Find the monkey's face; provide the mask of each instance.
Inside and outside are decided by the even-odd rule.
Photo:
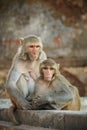
[[[53,67],[49,66],[45,66],[42,70],[44,80],[49,81],[51,81],[53,77],[54,73],[54,71],[55,71]]]
[[[38,43],[34,43],[30,44],[27,43],[26,45],[27,51],[30,57],[30,58],[35,59],[37,59],[39,55],[41,48],[39,44]]]
[[[32,35],[34,36],[31,36],[23,38],[20,39],[20,43],[21,47],[20,52],[20,58],[24,59],[25,60],[29,59],[34,60],[38,59],[39,57],[39,55],[43,48],[42,42],[40,38],[36,36]]]
[[[53,59],[48,58],[48,59],[45,60],[40,64],[39,69],[41,78],[46,79],[44,80],[50,81],[54,79],[58,76],[59,70],[58,72],[58,67],[56,63]]]

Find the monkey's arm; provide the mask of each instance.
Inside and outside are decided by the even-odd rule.
[[[49,110],[54,109],[58,109],[56,106],[52,105],[51,104],[51,103],[54,104],[52,100],[50,100],[50,96],[48,92],[46,93],[47,92],[42,93],[39,91],[40,87],[43,87],[43,84],[42,84],[37,81],[35,83],[35,89],[31,99],[31,105],[33,110],[39,110],[43,109],[47,110],[51,109]]]
[[[6,89],[9,96],[12,101],[16,106],[17,108],[24,109],[30,109],[30,104],[29,103],[23,96],[20,92],[16,84],[18,79],[19,79],[19,78],[21,74],[22,73],[18,72],[18,70],[16,64],[14,64],[11,69],[6,82]]]
[[[71,90],[70,90],[66,87],[65,89],[65,85],[62,91],[61,89],[61,91],[57,93],[57,96],[55,93],[56,98],[54,100],[56,103],[58,107],[58,108],[62,109],[64,107],[68,105],[68,103],[70,103],[73,99],[73,92],[72,94]]]
[[[31,102],[31,109],[35,110],[48,109],[46,110],[50,109],[54,109],[54,108],[51,104],[50,106],[50,102],[43,96],[36,96],[36,98],[35,96]]]
[[[63,89],[54,91],[50,91],[52,92],[45,95],[42,95],[38,94],[37,96],[33,98],[32,105],[32,109],[44,109],[42,108],[48,109],[52,109],[59,110],[68,105],[70,101],[71,102],[73,98],[73,95],[70,89],[64,86]]]
[[[49,89],[51,90],[45,93],[41,94],[39,90],[40,87],[44,85],[42,84],[41,83],[37,81],[35,85],[35,93],[33,97],[32,106],[33,108],[31,109],[38,109],[42,107],[47,105],[51,107],[49,108],[56,109],[61,109],[65,106],[71,101],[72,101],[73,97],[73,91],[72,93],[70,86],[69,88],[69,84],[60,78],[61,79],[57,78],[59,79],[54,80],[50,85],[49,87],[53,89]]]
[[[58,82],[57,81],[56,86],[54,90],[54,94],[53,92],[51,96],[53,97],[53,99],[56,103],[61,110],[64,106],[65,106],[70,102],[73,100],[74,94],[73,96],[73,91],[72,91],[70,86],[71,84],[66,80],[62,78],[63,79],[60,78]]]
[[[48,102],[44,97],[44,95],[41,95],[40,91],[39,93],[39,87],[40,89],[41,85],[38,81],[38,78],[37,81],[35,83],[35,88],[33,93],[31,97],[30,98],[30,102],[33,110],[37,110],[41,109],[43,105],[47,104]]]

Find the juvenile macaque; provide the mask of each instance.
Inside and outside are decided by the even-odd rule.
[[[63,109],[70,110],[79,110],[80,108],[80,98],[78,92],[78,90],[69,83],[68,80],[66,80],[64,76],[60,74],[60,71],[59,73],[58,67],[55,61],[51,59],[46,59],[48,60],[44,60],[40,65],[40,77],[36,80],[35,87],[35,91],[33,95],[31,105],[32,105],[32,109],[54,109],[59,110],[57,109],[61,110]]]
[[[46,59],[46,55],[44,51],[43,50],[43,46],[40,38],[36,36],[32,35],[34,36],[30,36],[23,39],[20,39],[20,46],[17,53],[16,54],[13,60],[12,65],[7,78],[6,85],[7,94],[8,94],[11,100],[14,105],[14,108],[23,109],[31,109],[31,107],[28,101],[27,102],[27,97],[33,93],[34,89],[35,80],[36,80],[39,75],[39,65],[42,61]]]

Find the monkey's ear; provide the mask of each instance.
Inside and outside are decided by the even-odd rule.
[[[20,39],[19,37],[20,43],[20,45],[23,45],[24,41],[23,43],[24,39],[22,36]]]
[[[22,46],[20,46],[17,51],[18,56],[20,54],[22,50]]]
[[[59,71],[60,65],[61,64],[57,64],[57,67]]]

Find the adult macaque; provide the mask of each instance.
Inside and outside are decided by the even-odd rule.
[[[48,60],[44,60],[40,65],[40,76],[37,80],[35,84],[35,91],[33,95],[31,105],[32,105],[32,109],[54,109],[58,110],[56,109],[63,110],[61,109],[74,110],[80,110],[80,98],[78,92],[78,90],[74,87],[67,81],[63,75],[61,75],[58,69],[57,65],[55,61],[51,59],[46,59]]]
[[[16,54],[13,60],[13,62],[7,78],[6,87],[7,92],[9,96],[15,107],[15,108],[22,109],[30,109],[31,107],[28,101],[27,102],[27,97],[31,94],[33,93],[34,89],[34,83],[37,78],[39,75],[39,64],[44,60],[47,58],[45,52],[43,50],[43,46],[40,38],[36,36],[32,35],[34,36],[30,36],[23,39],[20,39],[20,46],[17,53]]]

